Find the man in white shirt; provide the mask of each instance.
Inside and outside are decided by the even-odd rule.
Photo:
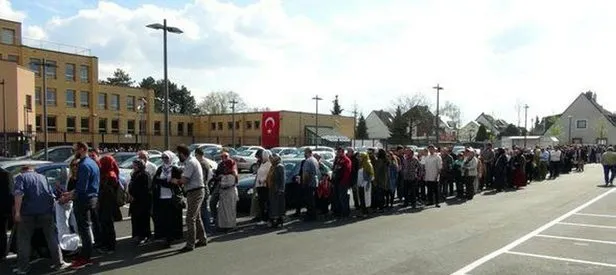
[[[550,165],[550,175],[549,179],[555,179],[559,176],[561,167],[562,154],[561,150],[557,147],[553,149],[549,150],[550,156],[549,155]]]
[[[428,151],[429,151],[428,155],[424,157],[425,166],[425,175],[424,180],[426,184],[428,191],[428,203],[434,202],[436,208],[440,208],[439,202],[440,198],[439,189],[439,177],[442,166],[442,160],[440,156],[436,152],[434,145],[428,145]]]

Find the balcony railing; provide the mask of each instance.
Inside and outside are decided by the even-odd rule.
[[[28,38],[22,37],[22,44],[26,46],[47,50],[60,52],[79,55],[86,56],[91,56],[91,50],[87,48],[71,45],[54,42],[37,39]]]

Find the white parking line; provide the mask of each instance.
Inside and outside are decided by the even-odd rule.
[[[610,215],[600,214],[584,213],[574,213],[574,215],[584,216],[599,217],[612,218],[616,218],[616,215]]]
[[[544,255],[528,253],[519,252],[511,251],[506,251],[505,254],[510,254],[514,255],[525,256],[544,259],[554,260],[567,262],[571,262],[585,264],[595,265],[599,266],[612,267],[616,268],[616,264],[613,264],[597,262],[581,260],[569,258],[557,257]]]
[[[464,275],[485,263],[510,250],[544,231],[585,208],[603,198],[616,191],[616,189],[610,189],[587,202],[557,218],[547,223],[533,231],[510,243],[505,246],[486,255],[472,263],[451,274],[453,275]]]
[[[547,238],[556,239],[567,240],[584,242],[599,243],[603,244],[607,244],[616,245],[616,242],[612,241],[608,241],[589,239],[580,238],[568,237],[561,236],[547,235],[540,234],[535,236],[536,237]]]
[[[558,224],[563,225],[575,226],[586,227],[596,228],[611,229],[616,229],[616,226],[610,226],[598,225],[590,224],[576,223],[562,222],[558,222]]]

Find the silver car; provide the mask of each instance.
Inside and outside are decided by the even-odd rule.
[[[251,172],[251,173],[255,173],[256,172],[258,167],[256,155],[257,151],[255,150],[246,150],[238,152],[235,156],[231,157],[236,161],[238,171],[247,170]]]

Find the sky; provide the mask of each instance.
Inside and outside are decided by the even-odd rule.
[[[330,112],[335,94],[339,97],[345,115],[351,115],[355,105],[366,116],[371,110],[392,109],[392,100],[402,95],[424,94],[435,106],[437,93],[431,88],[437,84],[445,88],[440,92],[440,102],[450,101],[461,107],[463,124],[484,112],[517,124],[519,106],[528,104],[528,119],[560,113],[581,93],[590,90],[596,92],[599,103],[609,110],[616,111],[616,84],[613,80],[616,69],[616,1],[530,0],[348,0],[342,1],[320,0],[108,0],[0,0],[0,18],[23,22],[23,37],[67,44],[89,49],[99,60],[99,78],[106,78],[117,68],[122,68],[137,80],[150,76],[162,79],[162,33],[143,27],[167,19],[168,24],[184,30],[182,35],[168,34],[169,79],[189,88],[197,100],[214,91],[236,91],[250,106],[275,110],[315,111],[313,98],[317,94],[324,99],[319,105],[319,113]]]

